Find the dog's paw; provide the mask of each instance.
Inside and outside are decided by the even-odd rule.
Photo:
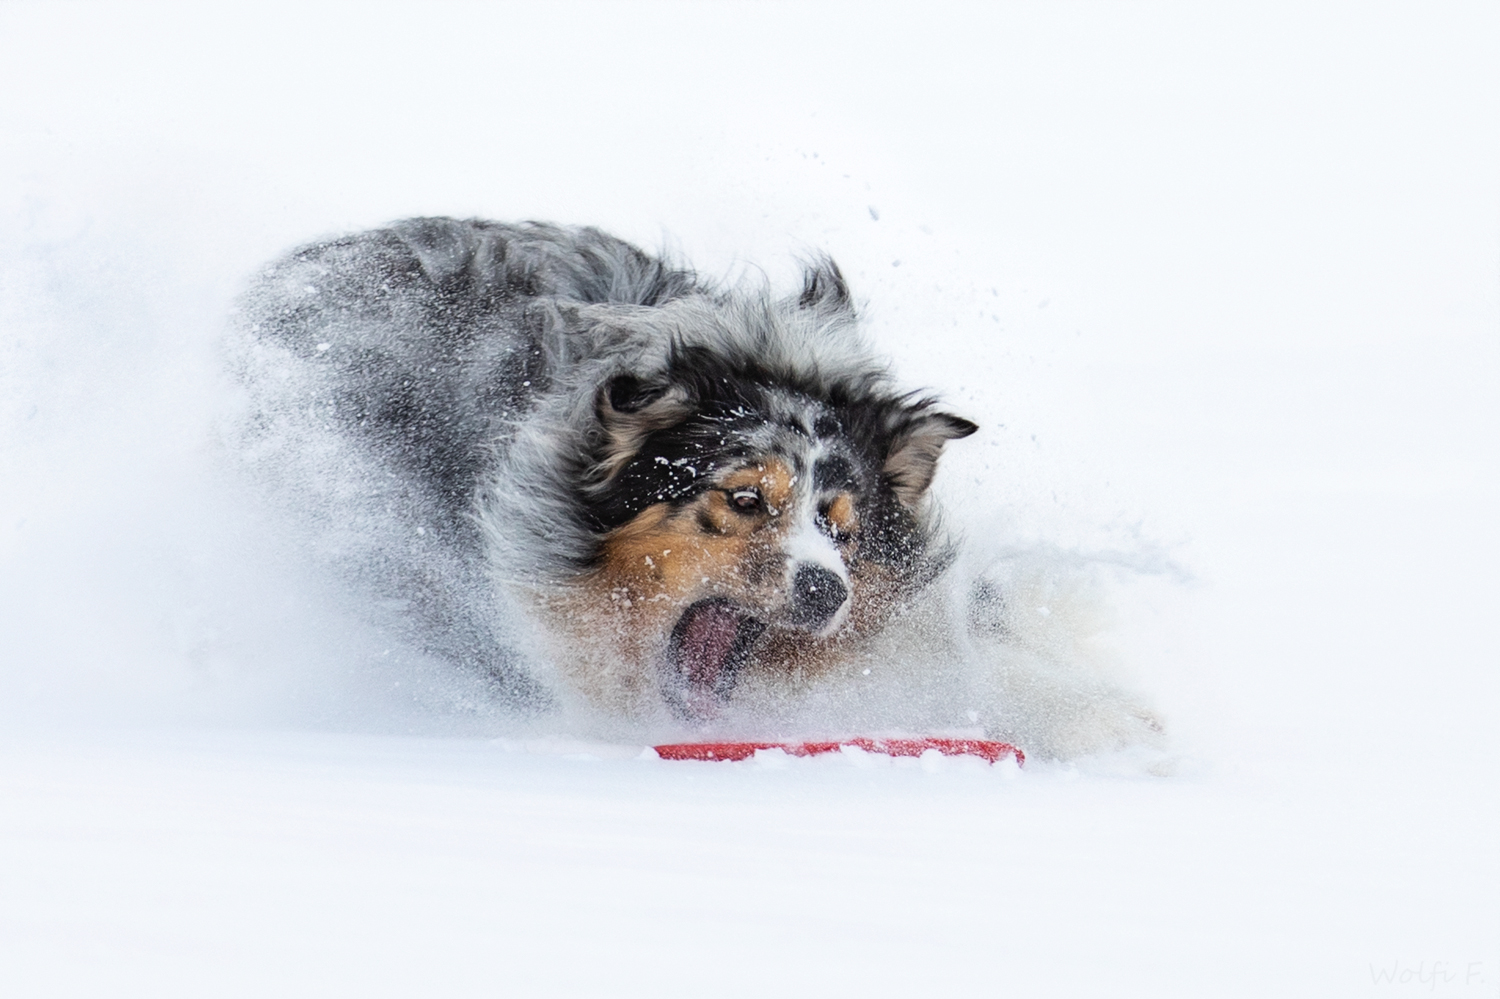
[[[1167,740],[1164,722],[1154,712],[1126,700],[1110,698],[1080,705],[1065,714],[1055,718],[1038,733],[1036,751],[1040,756],[1066,760],[1136,748],[1159,749],[1165,747]]]

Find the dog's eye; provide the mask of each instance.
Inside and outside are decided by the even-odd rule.
[[[763,504],[761,496],[756,489],[740,489],[729,492],[729,503],[736,510],[743,513],[754,513],[762,510]]]

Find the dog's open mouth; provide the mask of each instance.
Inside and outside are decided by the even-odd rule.
[[[665,692],[670,703],[688,718],[699,720],[713,717],[734,686],[738,672],[754,643],[765,630],[766,625],[723,598],[696,602],[687,609],[674,627],[669,646]]]

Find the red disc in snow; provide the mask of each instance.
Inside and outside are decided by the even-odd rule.
[[[743,760],[752,757],[757,750],[779,749],[792,756],[810,756],[835,752],[846,746],[894,757],[918,757],[930,749],[948,756],[973,755],[993,763],[1012,755],[1019,765],[1024,764],[1024,753],[1013,745],[993,740],[937,737],[887,738],[856,737],[829,741],[758,742],[702,742],[667,744],[653,747],[659,757],[666,760],[693,760],[708,761]]]

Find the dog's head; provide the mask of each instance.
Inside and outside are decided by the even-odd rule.
[[[974,433],[975,424],[936,409],[932,400],[897,394],[870,368],[844,372],[788,356],[784,346],[733,335],[675,342],[667,365],[649,376],[618,372],[599,387],[595,402],[599,439],[582,495],[599,546],[581,586],[588,596],[573,626],[611,636],[621,658],[636,665],[636,684],[653,686],[679,714],[691,719],[712,717],[747,670],[804,673],[829,660],[849,637],[876,629],[892,604],[930,568],[924,502],[944,443]],[[846,293],[835,269],[815,269],[795,307],[819,315],[847,306]],[[818,336],[814,325],[795,335]]]

